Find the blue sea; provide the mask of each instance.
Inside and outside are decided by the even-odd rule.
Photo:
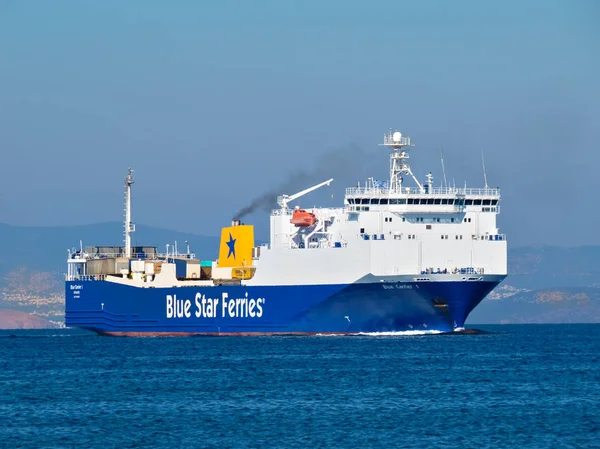
[[[100,337],[79,330],[0,331],[0,447],[7,448],[322,448],[445,448],[520,447],[535,448],[600,447],[600,325],[510,325],[478,327],[487,333],[475,335],[369,335],[349,337],[255,337],[120,338]]]

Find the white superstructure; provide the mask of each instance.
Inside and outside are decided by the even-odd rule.
[[[420,280],[434,280],[457,276],[470,280],[483,279],[483,275],[507,275],[507,237],[499,232],[495,219],[500,211],[500,190],[495,188],[476,188],[434,187],[431,172],[422,183],[414,176],[409,165],[410,139],[399,132],[391,132],[384,136],[383,146],[390,149],[390,177],[388,182],[380,182],[371,178],[362,186],[347,188],[343,208],[318,208],[307,210],[290,209],[288,203],[324,184],[328,184],[331,180],[295,195],[285,196],[280,208],[272,211],[270,218],[270,244],[255,249],[256,275],[245,283],[249,285],[273,285],[337,283],[372,282],[374,277],[407,276]],[[314,224],[297,225],[291,222],[297,215],[313,214]],[[413,180],[414,187],[407,186],[405,178]]]

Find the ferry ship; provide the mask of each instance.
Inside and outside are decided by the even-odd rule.
[[[334,208],[301,209],[297,203],[304,195],[331,183],[331,179],[295,194],[277,197],[277,207],[270,213],[270,242],[255,246],[253,226],[236,220],[222,230],[217,259],[200,259],[188,251],[184,255],[167,245],[166,253],[159,253],[156,246],[143,247],[131,246],[131,235],[136,229],[131,220],[131,187],[134,181],[130,168],[125,181],[125,202],[124,245],[116,247],[82,247],[69,253],[66,278],[66,326],[89,329],[99,334],[117,336],[354,334],[405,331],[432,331],[449,332],[463,329],[468,315],[507,275],[507,239],[497,228],[496,220],[500,210],[500,191],[496,188],[458,188],[446,185],[435,187],[431,172],[422,183],[414,175],[409,164],[410,138],[391,130],[384,137],[382,145],[390,155],[389,181],[381,182],[371,178],[365,183],[346,189],[343,206]]]

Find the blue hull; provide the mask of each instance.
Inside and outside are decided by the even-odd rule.
[[[211,334],[218,335],[327,334],[343,334],[419,330],[449,331],[462,327],[469,313],[500,281],[462,282],[458,281],[385,283],[361,283],[346,285],[260,286],[235,286],[156,288],[138,288],[105,281],[68,281],[66,285],[66,326],[88,329],[105,335],[168,335]]]

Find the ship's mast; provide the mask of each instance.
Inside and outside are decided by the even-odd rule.
[[[133,174],[132,176],[133,171],[130,166],[128,169],[128,174],[125,180],[125,220],[124,224],[125,234],[125,257],[131,258],[131,238],[130,233],[135,232],[135,225],[131,221],[131,186],[134,182]]]
[[[408,162],[409,156],[407,147],[411,147],[410,138],[404,136],[398,131],[393,132],[390,130],[388,134],[384,136],[384,140],[382,146],[386,146],[392,150],[390,154],[390,184],[389,182],[390,193],[401,193],[403,181],[402,175],[406,174],[411,176],[421,191],[423,191],[423,187],[418,181],[412,172]]]

